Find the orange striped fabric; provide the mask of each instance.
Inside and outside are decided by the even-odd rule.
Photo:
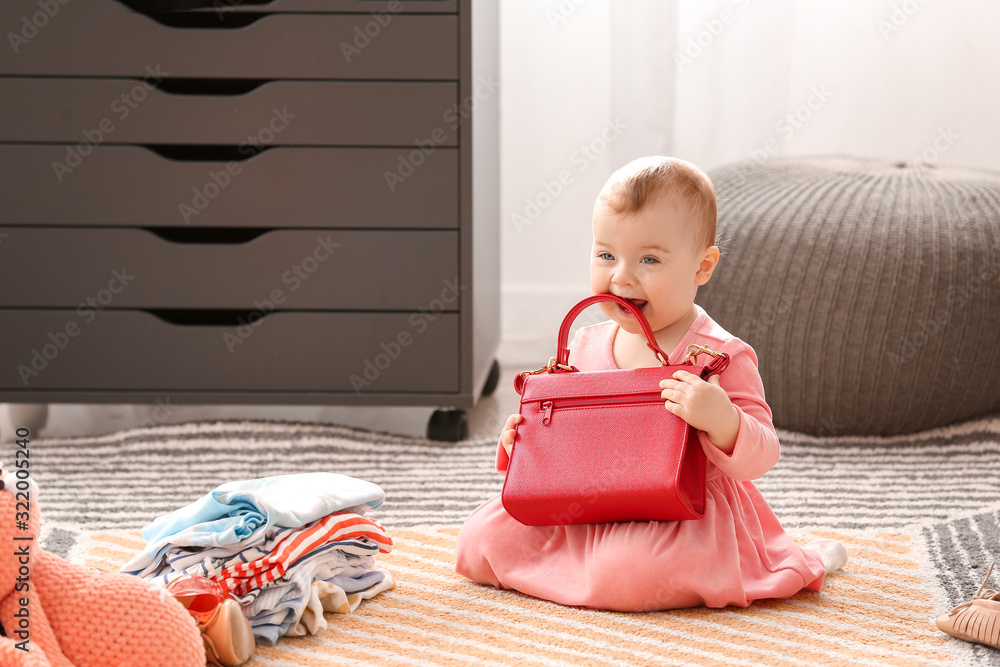
[[[294,532],[283,539],[265,556],[253,561],[235,564],[224,569],[212,578],[218,582],[226,592],[245,597],[249,591],[262,587],[279,579],[300,559],[318,547],[333,541],[365,538],[377,544],[381,553],[391,552],[393,544],[391,538],[376,520],[354,513],[345,512],[328,515]]]
[[[284,638],[274,647],[261,647],[249,665],[283,667],[291,665],[712,665],[777,665],[799,667],[806,665],[946,665],[967,663],[967,647],[935,630],[933,618],[943,610],[941,596],[925,564],[926,552],[918,531],[815,531],[794,534],[803,543],[820,536],[842,540],[848,547],[851,560],[843,571],[829,575],[823,593],[802,592],[790,599],[759,602],[748,608],[694,609],[648,613],[618,613],[566,607],[473,583],[454,573],[454,549],[458,528],[417,528],[392,530],[394,548],[378,562],[392,573],[398,587],[362,603],[355,613],[327,617],[330,628],[316,637]],[[71,557],[89,566],[114,571],[144,546],[140,533],[106,532],[82,540]]]

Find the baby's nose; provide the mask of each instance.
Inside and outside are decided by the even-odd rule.
[[[629,285],[634,284],[635,280],[634,274],[632,272],[625,270],[619,270],[614,273],[612,280],[613,283],[621,285]]]

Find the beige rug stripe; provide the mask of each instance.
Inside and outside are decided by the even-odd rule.
[[[904,603],[913,601],[930,603],[933,596],[926,591],[919,588],[915,585],[908,586],[898,582],[894,579],[888,581],[881,577],[874,577],[870,575],[862,575],[852,571],[855,563],[849,563],[847,571],[839,572],[836,576],[828,578],[828,580],[837,580],[837,586],[859,590],[871,591],[877,586],[876,594],[884,595],[895,604],[897,602]]]
[[[430,647],[434,655],[443,655],[481,664],[502,663],[506,655],[521,661],[531,660],[534,656],[509,646],[497,646],[491,643],[474,641],[464,637],[444,634],[423,619],[408,618],[396,613],[384,614],[372,613],[386,610],[383,608],[367,609],[361,614],[356,613],[353,620],[366,624],[368,633],[387,633],[395,640],[418,646]]]
[[[864,592],[849,591],[848,589],[838,589],[837,593],[827,592],[827,595],[833,599],[843,599],[848,605],[852,602],[868,602],[871,598],[870,593]],[[899,603],[898,609],[915,614],[928,611],[928,607],[915,603]]]
[[[881,533],[877,536],[881,539],[888,541],[911,543],[913,539],[911,535],[904,533]]]
[[[117,545],[130,552],[130,557],[134,554],[145,550],[146,543],[140,531],[132,531],[126,534],[122,534],[98,533],[92,536],[92,539],[98,539],[105,543]]]
[[[329,649],[349,652],[360,649],[376,649],[410,664],[455,665],[479,664],[486,665],[503,665],[492,653],[487,659],[482,651],[475,659],[460,651],[444,651],[427,641],[427,637],[411,631],[395,628],[392,623],[378,622],[375,626],[357,627],[362,617],[352,614],[351,622],[343,622],[346,618],[330,625],[329,629],[323,634],[323,638],[333,643]]]
[[[870,550],[855,553],[855,560],[860,560],[870,567],[882,566],[883,572],[890,573],[894,576],[901,574],[919,579],[919,575],[908,574],[920,570],[919,564],[906,558],[904,554],[896,555]]]
[[[547,633],[544,629],[503,623],[503,617],[493,617],[475,612],[470,605],[463,606],[458,604],[449,607],[411,596],[401,595],[395,590],[392,595],[384,596],[379,602],[371,601],[370,607],[440,628],[449,630],[470,641],[487,642],[500,647],[509,648],[512,655],[526,650],[537,656],[538,651],[550,654],[552,658],[559,658],[573,662],[589,658],[594,654],[579,649],[581,643],[577,641],[553,641],[552,633]],[[628,667],[635,655],[624,648],[607,646],[601,650],[601,657],[607,664]],[[529,639],[529,635],[538,635],[537,639]]]
[[[858,557],[850,564],[850,571],[856,574],[870,575],[874,577],[889,580],[914,584],[918,585],[922,583],[920,577],[916,575],[901,575],[877,566],[869,564],[869,560]]]
[[[409,542],[418,547],[427,547],[431,546],[450,551],[454,561],[454,550],[457,535],[436,534],[429,531],[425,532],[414,532],[418,529],[407,529],[390,531],[394,544],[398,546],[400,542],[405,543]],[[419,535],[419,539],[415,539],[411,536]]]
[[[907,599],[905,594],[894,593],[889,590],[873,590],[870,581],[846,579],[837,583],[837,591],[842,589],[857,595],[867,595],[873,599],[866,602],[856,603],[861,606],[868,605],[875,609],[897,614],[901,617],[901,623],[906,619],[926,619],[927,610],[932,609],[931,604],[933,597],[925,591],[919,590],[913,590],[913,600]],[[908,611],[899,609],[898,604],[912,602],[922,603],[917,611]]]
[[[131,559],[136,552],[132,551],[125,551],[118,547],[119,546],[114,544],[108,548],[103,546],[94,548],[89,552],[94,558],[102,560],[108,567],[113,568],[108,571],[117,572],[122,564]],[[95,565],[98,569],[106,569]]]
[[[372,633],[371,629],[362,625],[356,616],[349,621],[330,625],[329,631],[320,635],[302,638],[311,642],[315,649],[325,655],[336,656],[355,650],[378,658],[376,665],[390,659],[402,664],[435,666],[445,664],[470,664],[460,658],[446,654],[442,657],[431,659],[421,656],[415,656],[412,651],[401,650],[393,636],[381,637],[397,647],[391,649],[363,644],[344,637],[366,637]],[[340,616],[341,621],[346,621],[347,616]],[[440,652],[436,646],[431,649]],[[283,639],[279,645],[285,644]]]
[[[342,654],[356,652],[376,659],[369,662],[380,665],[385,664],[407,665],[421,667],[443,665],[460,665],[469,663],[447,655],[430,659],[425,656],[414,655],[417,651],[407,651],[406,646],[390,637],[370,637],[371,631],[364,628],[358,629],[351,627],[349,623],[338,623],[319,636],[309,638],[313,652],[335,659]],[[374,638],[380,641],[367,641]],[[279,645],[286,644],[283,639]]]
[[[385,652],[371,653],[352,658],[341,647],[333,650],[315,641],[303,642],[301,638],[287,638],[277,645],[272,647],[258,645],[255,656],[246,663],[246,667],[271,667],[277,665],[302,665],[308,667],[333,667],[352,666],[367,667],[372,664],[372,659],[365,659],[365,655],[370,655],[374,658],[378,657],[378,664],[388,667],[413,667],[414,662],[404,662]]]
[[[911,540],[910,536],[904,535],[905,540],[875,539],[867,539],[853,535],[845,535],[842,533],[826,530],[814,530],[809,531],[810,535],[819,538],[833,539],[844,542],[848,542],[857,547],[861,547],[871,550],[898,554],[911,552],[911,548],[909,544]],[[881,534],[877,537],[884,537]]]
[[[388,611],[393,610],[401,614],[418,614],[429,622],[440,624],[458,629],[467,637],[475,637],[481,641],[492,641],[498,639],[534,650],[539,649],[556,651],[575,658],[588,657],[587,653],[578,649],[581,643],[576,635],[568,639],[549,628],[509,620],[509,614],[490,615],[477,610],[475,600],[462,601],[453,599],[441,602],[431,601],[396,590],[390,595],[384,596],[377,606]],[[605,644],[600,646],[603,657],[627,666],[632,652],[624,648]],[[619,655],[625,661],[617,661],[614,655]]]

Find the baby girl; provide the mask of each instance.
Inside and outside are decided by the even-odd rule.
[[[456,571],[473,580],[568,605],[623,611],[644,611],[700,606],[747,606],[756,599],[788,597],[805,588],[819,592],[826,574],[842,567],[848,558],[842,543],[821,539],[800,548],[787,534],[753,482],[778,462],[779,448],[752,347],[719,326],[695,301],[698,287],[708,282],[721,256],[716,245],[716,195],[710,179],[694,165],[674,158],[658,156],[636,159],[610,176],[594,207],[590,281],[593,294],[610,293],[631,301],[645,315],[659,346],[675,364],[689,344],[703,345],[730,355],[728,369],[706,380],[682,370],[660,383],[665,408],[693,426],[709,462],[706,513],[702,520],[553,526],[523,526],[506,512],[498,494],[470,514],[458,536]],[[583,371],[658,367],[637,320],[623,307],[606,301],[600,305],[610,320],[580,329],[570,346],[570,364]],[[501,433],[496,462],[497,471],[505,474],[520,415],[511,415]]]

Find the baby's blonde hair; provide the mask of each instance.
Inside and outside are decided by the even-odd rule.
[[[621,215],[634,215],[661,196],[675,196],[678,203],[686,203],[691,208],[701,224],[701,234],[695,237],[707,247],[715,245],[717,210],[716,196],[713,184],[706,174],[693,164],[676,158],[659,155],[639,158],[630,162],[616,171],[611,175],[598,196],[598,202],[603,202],[614,212]]]

